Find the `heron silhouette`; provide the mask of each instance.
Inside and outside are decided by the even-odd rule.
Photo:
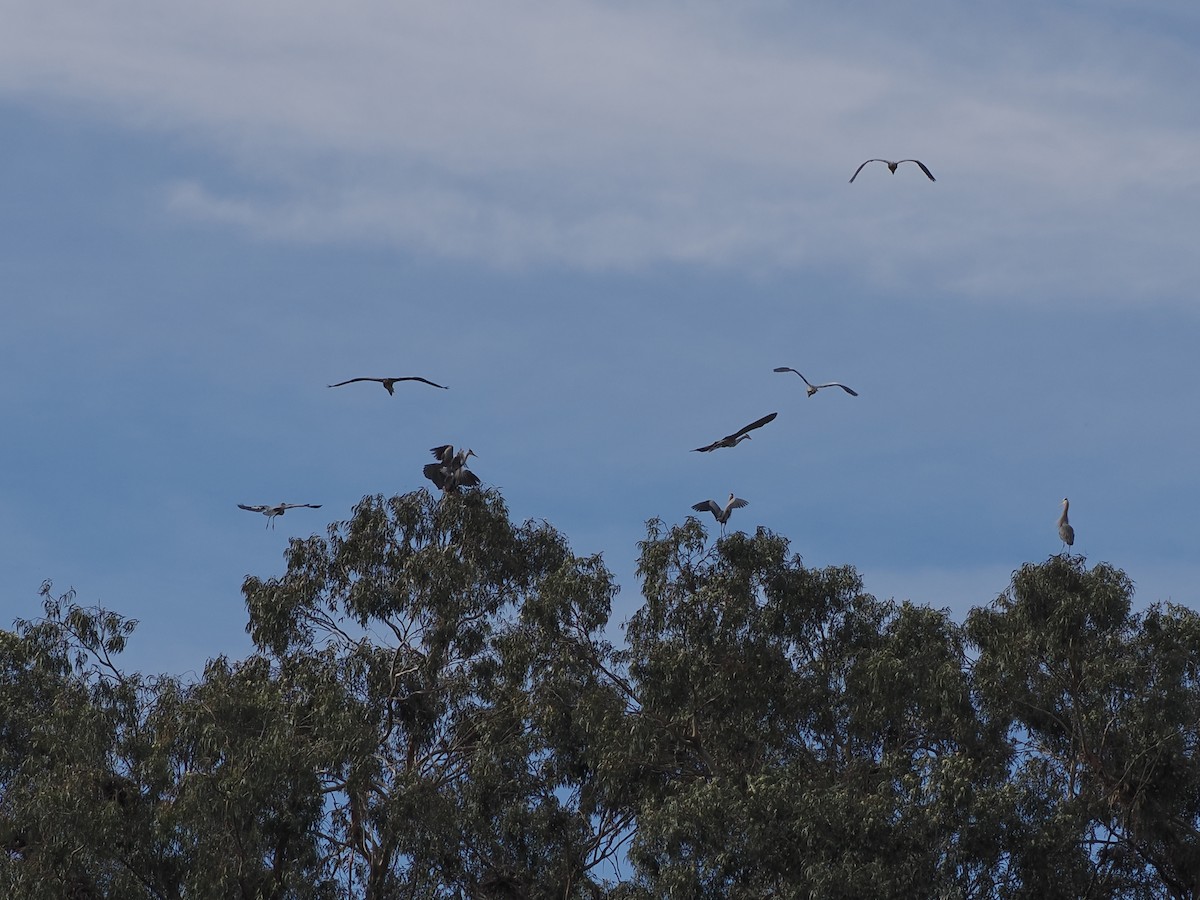
[[[721,527],[721,535],[725,534],[725,528],[733,509],[742,508],[748,505],[748,501],[737,497],[730,491],[729,499],[723,508],[716,501],[711,499],[694,504],[692,508],[697,511],[702,512],[706,511],[711,512]]]
[[[894,174],[897,168],[901,163],[908,162],[915,163],[931,181],[937,181],[929,170],[921,161],[914,159],[907,159],[895,161],[874,158],[865,161],[860,165],[850,179],[851,184],[866,165],[871,162],[882,162],[889,168],[890,172]]]
[[[404,381],[417,381],[441,389],[450,389],[446,386],[441,385],[419,376],[408,376],[404,377],[381,378],[363,377],[354,378],[327,386],[331,388],[338,387],[357,382],[380,382],[390,395],[394,395],[395,384]]]
[[[737,431],[703,447],[696,448],[691,452],[710,452],[716,449],[735,446],[743,440],[750,439],[749,432],[763,426],[776,418],[778,413],[774,412],[761,418]]]
[[[296,504],[282,503],[274,505],[247,505],[238,503],[238,507],[244,510],[264,514],[267,518],[267,527],[274,528],[274,519],[284,514],[288,509],[301,508],[321,508],[321,504]]]
[[[830,387],[836,387],[840,388],[850,395],[857,397],[858,393],[844,384],[835,382],[819,384],[812,384],[796,369],[789,367],[777,367],[773,370],[778,373],[791,372],[799,376],[807,386],[806,392],[809,397],[813,396],[819,390]]]
[[[1070,524],[1068,519],[1069,501],[1068,497],[1062,500],[1062,513],[1058,520],[1058,534],[1064,545],[1064,552],[1069,553],[1069,548],[1073,546],[1075,536],[1073,527]]]
[[[424,465],[423,474],[432,481],[436,487],[448,493],[455,492],[462,486],[472,487],[480,485],[480,479],[465,466],[469,456],[477,456],[472,449],[463,448],[456,453],[452,444],[431,448],[431,452],[439,462]]]

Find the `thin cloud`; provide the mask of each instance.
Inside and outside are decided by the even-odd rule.
[[[170,211],[274,240],[374,242],[504,266],[638,267],[663,262],[781,267],[821,264],[862,271],[869,280],[921,283],[933,291],[987,297],[1043,289],[1068,297],[1180,296],[1200,272],[1173,235],[1194,231],[1200,130],[1174,113],[1191,99],[1171,37],[1146,31],[1129,35],[1106,21],[1047,14],[1038,37],[1006,41],[1002,13],[985,50],[974,55],[949,27],[896,36],[862,18],[836,20],[818,7],[806,19],[761,2],[738,16],[717,6],[449,2],[432,6],[366,2],[348,5],[216,2],[192,8],[129,1],[100,9],[79,2],[51,17],[33,3],[15,3],[0,42],[0,90],[18,100],[67,101],[132,126],[179,134],[218,150],[242,174],[242,187],[224,189],[210,172],[185,173],[165,191]],[[878,170],[850,188],[844,182],[862,158],[895,154],[923,158],[940,179],[935,186]],[[1123,61],[1141,49],[1155,58],[1132,67],[1105,61]],[[1091,48],[1073,57],[1050,51],[1067,44]],[[1153,217],[1129,229],[1130,211]],[[1141,274],[1171,264],[1171,278]],[[999,244],[1008,266],[992,263]]]

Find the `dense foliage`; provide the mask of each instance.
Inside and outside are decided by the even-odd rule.
[[[256,653],[243,660],[213,659],[199,679],[130,674],[118,662],[136,623],[44,588],[44,615],[0,635],[0,896],[16,898],[459,898],[1191,897],[1200,894],[1200,616],[1171,604],[1133,612],[1131,583],[1121,572],[1068,555],[1021,567],[1005,594],[956,623],[945,612],[872,598],[852,568],[807,569],[778,535],[736,533],[711,543],[701,523],[649,523],[640,563],[644,600],[616,648],[606,638],[615,586],[599,557],[576,558],[561,535],[544,523],[513,525],[498,494],[478,491],[435,498],[423,491],[396,497],[368,497],[326,536],[290,541],[285,575],[243,584]]]

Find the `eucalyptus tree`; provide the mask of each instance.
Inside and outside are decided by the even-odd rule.
[[[603,636],[615,587],[599,557],[574,557],[561,536],[546,523],[513,524],[495,492],[474,491],[435,498],[423,490],[399,497],[365,497],[348,521],[331,525],[328,536],[290,542],[286,574],[269,580],[247,577],[244,586],[253,640],[273,661],[287,690],[312,698],[311,723],[329,753],[316,770],[326,804],[320,834],[325,858],[336,860],[342,883],[362,897],[595,897],[608,888],[606,872],[630,833],[633,817],[627,789],[605,756],[619,740],[631,703]]]
[[[994,721],[1006,721],[1018,752],[1014,762],[1013,789],[1020,797],[1021,819],[1013,829],[1013,893],[1041,897],[1043,891],[1093,897],[1195,897],[1200,889],[1200,615],[1173,604],[1154,604],[1141,613],[1132,612],[1133,585],[1125,574],[1103,562],[1089,569],[1081,556],[1055,556],[1041,564],[1027,564],[1014,574],[1010,588],[990,607],[972,610],[965,627],[979,652],[973,676],[984,710]]]
[[[146,764],[152,753],[143,733],[145,701],[154,691],[145,680],[122,672],[117,660],[137,623],[107,610],[78,606],[71,591],[55,596],[48,581],[42,587],[44,618],[34,621],[17,619],[13,631],[0,631],[0,849],[0,895],[14,898],[119,896],[136,897],[174,897],[175,872],[171,853],[153,832],[156,785]]]
[[[0,632],[0,848],[0,897],[31,898],[329,898],[340,887],[331,868],[317,854],[316,830],[324,799],[312,770],[311,747],[294,725],[294,708],[261,656],[233,666],[222,660],[213,661],[196,685],[166,676],[148,678],[124,671],[118,659],[137,623],[105,609],[80,607],[71,592],[56,597],[43,585],[45,617],[37,621],[18,621],[14,632]]]
[[[736,534],[709,545],[700,523],[668,528],[653,520],[638,568],[647,602],[629,623],[627,659],[631,684],[639,702],[633,754],[644,761],[637,832],[630,849],[640,897],[991,897],[1005,806],[1006,747],[974,711],[960,632],[943,612],[875,600],[851,567],[806,568],[782,538],[760,529],[754,537]]]

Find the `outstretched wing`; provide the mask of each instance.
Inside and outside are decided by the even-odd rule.
[[[741,498],[734,498],[729,504],[729,509],[739,509],[744,507],[748,505],[748,501]]]
[[[936,180],[930,171],[921,161],[914,159],[906,159],[899,162],[912,162],[919,166],[926,176],[932,181],[936,181]]]
[[[382,383],[385,379],[365,377],[357,377],[339,383],[328,385],[330,388],[342,386],[352,383],[368,381]]]
[[[276,508],[288,509],[297,508],[315,508],[313,509],[321,508],[321,504],[291,504],[285,503]]]
[[[709,511],[716,517],[721,516],[721,509],[716,502],[710,499],[693,505],[692,509],[700,512]]]
[[[417,376],[409,376],[407,377],[400,377],[388,379],[387,380],[395,382],[406,381],[415,381],[427,384],[436,388],[445,389],[449,387],[435,383],[425,378]]]
[[[259,513],[265,512],[268,508],[266,505],[247,505],[238,503],[237,506],[241,509],[248,511]]]
[[[840,388],[852,396],[858,396],[858,393],[847,386],[843,384],[834,382],[836,383],[827,383],[814,386],[817,388],[836,387]]]
[[[797,375],[810,387],[813,387],[802,374],[796,369],[789,367],[777,367],[773,370],[776,372],[791,372]]]
[[[436,458],[444,462],[449,462],[453,456],[453,445],[448,444],[435,447],[430,450],[431,454]]]
[[[717,441],[706,446],[699,448],[695,448],[690,452],[709,452],[715,449],[720,445],[721,445],[721,441]]]
[[[441,465],[434,463],[424,465],[423,470],[424,476],[433,482],[438,489],[444,490],[447,482],[446,474]]]
[[[880,159],[870,159],[863,162],[854,173],[848,183],[852,183],[864,167],[870,162],[884,162],[885,164],[889,161]]]
[[[736,438],[751,431],[761,427],[777,418],[777,412],[773,412],[755,421],[729,436],[729,438]]]

